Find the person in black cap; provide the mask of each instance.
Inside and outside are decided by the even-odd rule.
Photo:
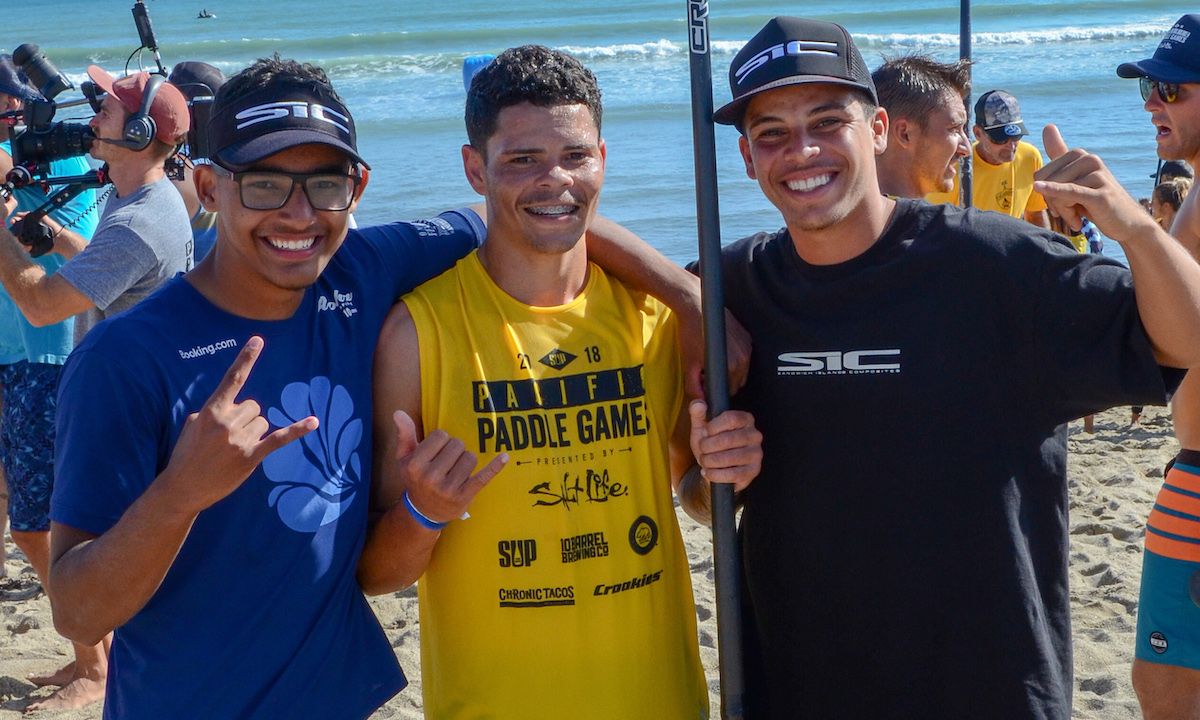
[[[0,433],[0,454],[13,496],[9,504],[13,541],[24,553],[42,585],[46,586],[50,552],[50,505],[54,468],[54,426],[56,411],[56,390],[62,366],[73,347],[73,319],[39,326],[30,323],[4,289],[0,287],[0,342],[7,356],[0,368],[4,399]],[[107,645],[100,643],[89,646],[74,644],[73,661],[53,672],[28,676],[36,686],[61,686],[54,694],[29,705],[30,711],[72,709],[99,700],[103,695],[106,667]],[[13,167],[12,133],[28,102],[43,99],[7,53],[0,56],[0,112],[5,115],[0,132],[0,177],[6,177]],[[97,223],[96,192],[89,188],[50,214],[55,222],[71,226],[85,242],[91,238]],[[51,177],[68,177],[82,175],[91,169],[83,155],[53,160],[49,166]],[[44,205],[49,195],[34,184],[14,190],[18,210],[28,212]],[[67,261],[61,253],[48,253],[32,261],[47,274],[52,274]]]
[[[1023,139],[1028,133],[1016,98],[1004,90],[992,90],[981,94],[974,107],[975,122],[972,129],[975,139],[972,163],[973,181],[972,204],[976,209],[997,211],[1026,221],[1043,228],[1050,228],[1045,199],[1033,188],[1035,174],[1044,165],[1041,155],[1036,147]],[[946,202],[957,204],[961,195],[957,179],[951,192],[930,194],[927,199],[933,203]]]
[[[1200,516],[1194,499],[1200,492],[1200,380],[1189,374],[1172,399],[1173,426],[1181,449],[1167,473],[1146,526],[1132,681],[1146,720],[1194,718],[1200,716]],[[1158,157],[1169,162],[1187,161],[1194,167],[1200,162],[1200,14],[1186,14],[1167,31],[1151,58],[1121,64],[1116,71],[1120,77],[1138,79],[1144,105],[1156,130]],[[1200,252],[1200,201],[1194,184],[1169,228],[1181,245],[1197,257]]]
[[[182,178],[172,181],[183,199],[190,217],[193,239],[193,261],[198,262],[211,250],[216,238],[216,215],[204,209],[197,196],[193,176],[195,163],[207,162],[207,158],[198,155],[199,148],[187,146],[179,153],[184,161]],[[175,65],[168,77],[169,81],[180,89],[192,108],[197,101],[209,103],[225,80],[223,73],[213,65],[198,61],[185,61]],[[202,137],[207,128],[193,128],[188,137]],[[197,115],[194,111],[191,116],[195,119]]]
[[[1070,718],[1072,671],[1067,565],[1066,422],[1113,405],[1162,403],[1182,373],[1159,367],[1200,365],[1200,267],[1127,195],[1097,157],[1067,148],[1053,128],[1043,138],[1053,159],[1039,174],[1036,188],[1071,225],[1083,214],[1125,247],[1134,275],[1106,257],[1078,254],[1062,237],[1009,217],[882,195],[874,161],[886,144],[888,119],[848,32],[833,23],[783,17],[773,19],[734,57],[729,74],[732,100],[713,115],[717,122],[736,125],[746,172],[783,216],[784,229],[742,239],[724,249],[725,300],[755,340],[750,375],[733,405],[752,412],[763,435],[763,471],[745,492],[741,528],[747,608],[747,717]]]
[[[359,559],[369,557],[369,522],[392,523],[409,515],[401,504],[374,505],[371,383],[373,355],[384,319],[397,297],[447,269],[482,241],[486,228],[469,207],[425,220],[348,231],[348,218],[367,185],[369,166],[358,150],[354,118],[321,69],[277,57],[259,60],[227,81],[217,93],[207,131],[211,163],[196,167],[197,193],[217,215],[218,243],[193,271],[170,280],[153,298],[90,333],[66,364],[61,383],[58,434],[60,464],[53,502],[51,594],[57,625],[69,637],[88,641],[114,629],[105,715],[119,718],[210,717],[367,717],[407,683],[358,583]],[[698,307],[694,277],[648,268]],[[654,265],[654,257],[625,253],[623,267]],[[589,234],[589,251],[600,251],[602,238]]]
[[[1194,173],[1188,163],[1182,160],[1169,160],[1162,163],[1155,173],[1150,174],[1150,178],[1156,181],[1155,185],[1178,178],[1194,179]]]

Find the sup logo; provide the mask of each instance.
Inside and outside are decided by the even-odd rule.
[[[559,348],[555,348],[539,359],[539,362],[555,370],[561,370],[572,362],[577,356]]]
[[[1149,640],[1149,644],[1156,654],[1162,654],[1166,652],[1168,648],[1168,641],[1163,633],[1157,631],[1150,633]]]
[[[657,545],[659,533],[656,523],[649,516],[640,516],[633,523],[629,532],[629,541],[632,549],[639,555],[646,555]]]
[[[263,473],[275,486],[268,495],[268,505],[276,510],[282,522],[296,532],[313,533],[337,520],[349,507],[356,497],[362,483],[360,456],[357,451],[362,438],[363,422],[354,416],[354,404],[347,390],[341,386],[332,386],[328,377],[317,376],[308,383],[290,383],[282,390],[279,408],[271,407],[266,414],[273,427],[283,427],[311,415],[318,417],[319,428],[269,454],[262,463]]]
[[[535,539],[517,539],[513,540],[502,540],[498,542],[499,566],[504,568],[513,567],[530,567],[537,558],[537,545]]]

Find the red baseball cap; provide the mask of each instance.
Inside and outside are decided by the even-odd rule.
[[[149,113],[156,126],[155,138],[171,146],[189,130],[190,120],[187,102],[180,90],[165,80],[159,87],[152,102]],[[141,106],[145,88],[151,76],[145,71],[115,79],[99,66],[92,65],[87,68],[87,74],[94,84],[106,93],[113,95],[130,114],[137,113]]]

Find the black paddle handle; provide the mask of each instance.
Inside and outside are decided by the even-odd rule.
[[[705,383],[709,417],[714,417],[729,408],[729,399],[723,290],[721,275],[721,252],[711,66],[707,0],[687,0],[694,155],[700,268],[705,336]],[[735,508],[732,486],[714,483],[711,487],[711,504],[722,717],[726,720],[742,720],[744,683],[742,656],[740,561],[735,522]]]

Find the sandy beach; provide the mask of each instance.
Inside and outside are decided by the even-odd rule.
[[[1111,720],[1141,717],[1129,678],[1136,615],[1144,523],[1162,478],[1163,467],[1176,451],[1169,415],[1164,408],[1148,408],[1139,426],[1129,427],[1129,409],[1111,410],[1096,417],[1094,436],[1083,433],[1081,421],[1070,424],[1069,471],[1071,526],[1071,583],[1075,652],[1074,719]],[[4,601],[0,609],[0,720],[17,719],[28,704],[49,694],[50,689],[36,689],[24,679],[29,673],[51,670],[69,661],[68,646],[53,631],[49,602],[40,594],[30,600]],[[419,627],[415,589],[371,600],[412,684],[378,711],[374,718],[422,718],[419,664]],[[708,676],[713,717],[719,716],[715,611],[710,531],[680,514],[692,574],[698,616],[701,654]],[[7,576],[29,581],[33,572],[8,540]],[[29,715],[50,720],[90,720],[101,717],[99,704],[79,711]]]

